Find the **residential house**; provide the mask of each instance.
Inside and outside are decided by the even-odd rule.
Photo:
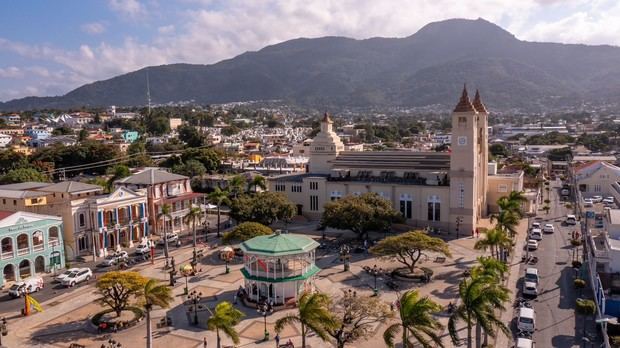
[[[125,187],[133,190],[146,189],[148,199],[147,210],[147,214],[150,226],[155,226],[155,232],[162,235],[164,226],[164,217],[160,215],[163,206],[167,204],[171,206],[171,210],[170,218],[166,218],[167,231],[172,232],[178,232],[189,231],[191,227],[184,223],[183,218],[188,213],[191,206],[200,204],[204,198],[203,194],[193,192],[190,183],[189,177],[171,173],[158,169],[150,168],[115,182],[116,187]]]
[[[12,142],[13,138],[11,135],[1,134],[0,135],[0,147],[4,148],[5,147],[6,147]]]
[[[599,195],[604,197],[611,196],[615,196],[617,200],[620,196],[620,193],[612,187],[612,184],[617,184],[620,180],[620,167],[608,163],[603,161],[593,161],[581,165],[574,168],[574,176],[577,186],[583,197],[591,197],[595,195]]]

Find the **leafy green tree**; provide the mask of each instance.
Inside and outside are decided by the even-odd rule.
[[[501,144],[491,144],[493,145],[489,145],[489,152],[492,156],[496,157],[498,156],[507,157],[509,156],[509,152],[505,145]]]
[[[203,146],[204,142],[204,136],[198,132],[194,126],[188,125],[182,125],[176,130],[179,134],[179,139],[187,144],[188,147],[199,147]]]
[[[78,141],[81,142],[87,139],[89,135],[88,131],[85,129],[81,129],[79,132],[78,137]]]
[[[333,337],[338,348],[343,348],[347,345],[360,340],[364,340],[373,336],[375,328],[379,325],[386,323],[393,315],[386,303],[376,296],[357,296],[345,292],[345,296],[342,297],[331,306],[330,310],[336,318],[336,325],[332,326],[326,328],[328,334]]]
[[[496,223],[496,227],[505,232],[510,234],[510,236],[514,236],[516,232],[516,227],[519,223],[520,219],[519,215],[513,211],[509,210],[503,210],[499,212],[501,213],[490,215],[490,221]]]
[[[223,243],[229,243],[233,241],[245,241],[253,238],[259,236],[272,234],[273,230],[269,227],[259,223],[255,222],[243,222],[236,226],[232,231],[225,233],[222,239]]]
[[[237,198],[240,194],[244,192],[247,184],[247,180],[244,176],[240,175],[234,175],[230,180],[228,184],[228,188],[230,193],[232,194],[234,198]]]
[[[107,180],[105,187],[108,193],[113,191],[114,182],[123,178],[127,177],[131,175],[130,169],[126,165],[118,164],[113,167],[108,168],[107,174],[112,176]]]
[[[222,190],[217,186],[214,191],[209,194],[208,197],[209,202],[217,206],[217,237],[220,238],[221,216],[221,205],[230,205],[231,203],[228,197],[228,191]]]
[[[5,173],[12,169],[23,168],[29,167],[29,164],[27,156],[21,153],[12,150],[0,151],[0,172]]]
[[[208,329],[216,332],[217,342],[217,348],[221,348],[221,342],[220,331],[227,335],[236,345],[240,342],[238,333],[235,328],[235,327],[245,315],[228,302],[224,301],[222,302],[218,303],[207,322]]]
[[[221,134],[225,136],[231,136],[240,132],[241,130],[240,128],[235,125],[230,125],[232,126],[225,127],[221,129]]]
[[[0,178],[0,183],[5,184],[19,183],[32,181],[35,182],[48,182],[49,178],[44,174],[33,168],[20,168],[16,169],[13,169],[9,171],[4,175]]]
[[[451,257],[451,253],[446,242],[439,238],[432,237],[421,231],[409,231],[409,232],[394,236],[386,237],[368,250],[373,254],[395,260],[406,266],[412,274],[417,263],[424,252],[435,252],[446,256]]]
[[[52,135],[58,136],[61,135],[72,135],[74,134],[73,129],[67,126],[64,126],[56,128],[52,131]]]
[[[444,326],[436,319],[435,315],[443,310],[441,306],[427,297],[420,298],[419,294],[417,290],[412,290],[404,293],[399,300],[400,305],[399,310],[400,322],[390,325],[384,332],[384,341],[389,348],[394,348],[396,333],[402,329],[402,335],[403,347],[414,347],[414,342],[411,341],[410,337],[414,339],[424,348],[444,347],[439,334]]]
[[[159,136],[170,133],[171,129],[170,128],[170,123],[168,118],[164,116],[156,116],[154,117],[146,117],[145,122],[146,128],[148,132],[156,136]]]
[[[230,206],[231,210],[230,214],[236,221],[240,222],[251,221],[258,222],[264,225],[270,225],[277,221],[287,221],[295,215],[296,209],[295,205],[284,195],[278,192],[271,192],[267,191],[258,193],[253,195],[242,195],[232,201]]]
[[[283,330],[286,325],[295,323],[299,323],[301,327],[302,348],[306,348],[306,338],[309,330],[311,330],[320,338],[324,341],[328,340],[329,335],[328,330],[337,326],[337,320],[330,311],[329,307],[331,303],[329,296],[322,293],[313,293],[305,292],[299,299],[299,303],[297,309],[297,313],[290,313],[277,320],[275,326],[275,331],[279,333]]]
[[[212,172],[216,171],[220,167],[221,159],[219,154],[211,149],[206,148],[202,148],[196,149],[197,148],[192,148],[186,150],[182,153],[181,158],[184,162],[191,160],[196,160],[203,164],[205,168],[208,172]]]
[[[495,337],[494,327],[498,327],[500,331],[509,336],[511,332],[499,316],[500,313],[506,310],[504,305],[509,299],[509,290],[499,284],[494,277],[486,275],[469,277],[461,281],[459,285],[459,291],[460,303],[450,317],[448,323],[448,331],[453,342],[456,346],[461,343],[456,325],[458,321],[464,321],[467,326],[467,347],[472,348],[473,344],[472,329],[474,325],[480,325],[489,336]]]
[[[377,193],[365,193],[359,196],[347,196],[342,199],[325,204],[320,226],[353,231],[361,239],[366,238],[368,232],[373,230],[384,231],[390,228],[391,224],[402,220],[402,216],[398,211],[394,210],[391,204],[388,200],[381,198]]]
[[[178,174],[187,176],[191,178],[196,177],[202,177],[206,172],[204,165],[200,162],[196,160],[190,160],[180,165],[176,165],[172,167],[172,172]]]
[[[153,162],[150,156],[148,155],[145,142],[141,139],[138,140],[129,145],[127,149],[127,155],[132,156],[128,162],[126,162],[128,166],[135,167],[141,167],[152,166]]]
[[[478,256],[477,260],[479,264],[473,267],[471,273],[475,279],[476,276],[489,276],[494,277],[498,281],[508,272],[508,267],[506,263],[502,261],[496,259],[492,257]]]
[[[192,224],[193,230],[193,247],[195,248],[197,244],[197,237],[196,233],[197,223],[200,223],[200,221],[202,217],[202,210],[198,207],[195,206],[190,208],[188,212],[184,217],[184,222],[188,225]]]
[[[110,271],[100,276],[96,284],[97,293],[102,296],[97,301],[101,304],[109,306],[119,318],[122,311],[129,305],[131,300],[141,295],[148,280],[137,272]]]
[[[146,314],[147,340],[146,348],[152,348],[152,331],[151,312],[154,306],[158,306],[162,308],[168,308],[173,301],[171,289],[156,279],[150,279],[144,284],[144,288],[140,295]]]

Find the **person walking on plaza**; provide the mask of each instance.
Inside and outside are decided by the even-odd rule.
[[[205,336],[203,339],[203,348],[207,348],[208,342],[207,344],[207,339]]]
[[[275,338],[276,348],[279,348],[280,337],[279,334],[276,334]]]

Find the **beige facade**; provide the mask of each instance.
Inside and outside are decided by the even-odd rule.
[[[511,173],[500,173],[488,176],[488,183],[487,200],[489,203],[489,213],[495,213],[499,212],[499,208],[496,203],[498,199],[509,195],[511,191],[523,191],[524,183],[524,175],[523,171],[518,171]],[[523,211],[528,212],[530,211],[529,204],[530,206],[530,201],[528,198],[528,203],[523,207]]]
[[[308,172],[304,174],[278,176],[269,179],[269,190],[285,193],[297,206],[298,213],[314,219],[320,218],[325,203],[350,195],[357,195],[368,192],[374,192],[388,200],[399,210],[409,224],[420,227],[430,226],[451,231],[458,230],[464,233],[471,233],[476,226],[479,218],[487,214],[488,160],[488,114],[477,93],[472,104],[465,88],[459,102],[453,113],[452,122],[452,153],[400,151],[362,152],[344,151],[345,147],[332,128],[332,121],[326,113],[321,123],[321,130],[310,144],[310,155]]]

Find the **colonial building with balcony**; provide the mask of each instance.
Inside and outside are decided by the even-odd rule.
[[[96,196],[88,200],[87,213],[81,211],[77,213],[78,219],[78,226],[86,226],[86,215],[90,216],[93,225],[91,238],[93,242],[94,248],[99,256],[105,256],[108,250],[118,249],[120,247],[133,247],[134,242],[138,242],[143,238],[148,236],[147,201],[146,189],[134,191],[124,187],[119,187],[113,192],[107,195]]]
[[[116,187],[124,187],[134,190],[142,189],[146,190],[148,200],[147,207],[147,215],[149,223],[155,227],[154,230],[159,235],[163,234],[164,222],[166,223],[168,232],[183,232],[191,230],[191,226],[186,225],[183,218],[189,211],[192,205],[199,205],[204,198],[203,193],[193,193],[190,183],[190,178],[186,176],[170,173],[163,170],[153,168],[149,168],[141,172],[115,182]],[[161,214],[163,205],[170,205],[171,209],[170,217],[164,218]]]
[[[0,211],[0,268],[2,272],[0,276],[0,288],[4,287],[7,283],[21,280],[37,274],[41,274],[65,267],[64,251],[62,233],[63,227],[62,218],[54,216],[44,215],[21,211],[17,212]]]

